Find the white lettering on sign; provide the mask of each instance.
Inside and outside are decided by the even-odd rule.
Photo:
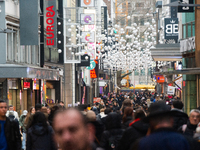
[[[196,49],[195,48],[195,37],[193,37],[183,40],[180,41],[180,52],[184,52],[192,50]]]
[[[169,34],[174,34],[172,33],[178,34],[178,24],[167,24],[166,27],[166,33]]]

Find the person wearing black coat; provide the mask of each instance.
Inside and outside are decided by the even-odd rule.
[[[19,130],[19,123],[17,121],[13,120],[11,121],[7,116],[6,118],[7,104],[4,100],[0,100],[0,149],[3,150],[21,150],[21,136]]]
[[[179,100],[175,100],[174,102],[173,100],[171,112],[172,110],[174,115],[173,114],[174,119],[173,117],[174,120],[173,129],[177,131],[179,128],[181,126],[185,124],[187,124],[188,119],[189,119],[187,114],[182,111],[183,105],[183,103]]]
[[[112,150],[114,146],[116,148],[118,143],[121,138],[124,131],[125,130],[121,129],[121,121],[120,116],[119,114],[115,112],[111,112],[111,114],[110,112],[106,118],[106,130],[103,132],[100,143],[100,147],[106,150]],[[113,140],[112,141],[115,141],[115,143],[111,143],[111,138],[112,139],[115,139]]]
[[[133,120],[133,113],[134,115],[133,111],[133,107],[126,107],[124,110],[124,114],[122,118],[122,129],[127,129],[129,126],[129,122],[130,124]]]
[[[149,126],[148,124],[141,121],[141,118],[145,117],[145,114],[143,110],[136,110],[135,114],[134,115],[135,120],[129,124],[129,127],[125,130],[121,139],[119,142],[118,148],[116,149],[121,150],[128,150],[130,149],[132,144],[138,139],[144,137],[147,133]]]
[[[185,113],[181,111],[176,109],[172,109],[171,111],[174,111],[174,117],[173,115],[174,119],[173,129],[177,131],[181,125],[182,126],[184,124],[186,124],[188,120],[188,115]]]
[[[27,133],[27,137],[26,150],[57,150],[56,145],[54,142],[53,137],[53,131],[52,127],[48,125],[46,119],[45,115],[41,112],[36,112],[33,117],[33,121],[31,127],[28,129]]]

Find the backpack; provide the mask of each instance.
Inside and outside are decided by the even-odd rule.
[[[118,146],[119,142],[122,137],[122,134],[120,134],[114,135],[112,133],[108,140],[109,144],[110,150],[116,150]]]

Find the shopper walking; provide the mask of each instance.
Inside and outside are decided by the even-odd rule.
[[[24,110],[22,115],[20,116],[19,123],[21,129],[22,137],[23,135],[22,146],[22,150],[25,150],[26,142],[26,131],[25,124],[25,120],[27,116],[28,111],[26,110]]]
[[[52,127],[47,124],[47,121],[45,115],[41,112],[36,112],[33,116],[32,124],[30,128],[28,129],[27,133],[27,137],[26,150],[57,150],[56,145],[53,139],[53,131]]]
[[[18,124],[14,121],[10,121],[10,120],[7,116],[6,118],[7,104],[4,100],[0,100],[0,150],[21,150],[21,138],[19,130],[19,128]]]

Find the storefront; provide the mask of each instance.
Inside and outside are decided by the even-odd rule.
[[[8,104],[9,105],[13,105],[15,110],[16,110],[20,115],[23,110],[28,110],[31,106],[35,106],[36,102],[37,103],[45,104],[49,93],[47,91],[47,85],[49,85],[45,83],[52,82],[58,82],[59,84],[59,71],[51,69],[45,69],[37,67],[31,67],[16,65],[1,65],[0,68],[0,98],[6,100]]]

